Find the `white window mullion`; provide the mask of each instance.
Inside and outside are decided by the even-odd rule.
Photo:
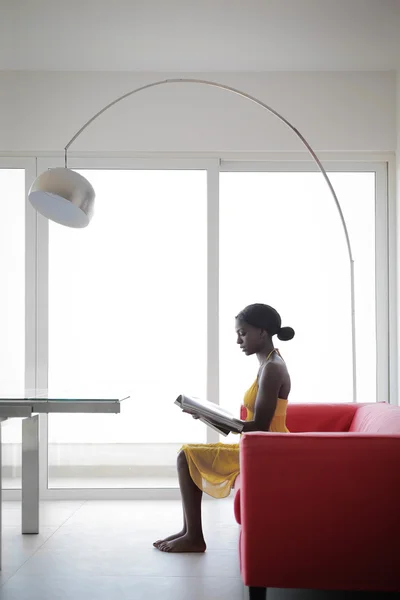
[[[48,235],[49,227],[48,220],[38,214],[37,223],[37,271],[36,275],[37,279],[36,291],[37,309],[36,319],[37,327],[37,341],[36,350],[37,354],[36,373],[37,390],[47,390],[48,384],[48,248]],[[39,460],[40,468],[40,493],[42,497],[46,496],[48,484],[48,416],[44,414],[40,416]]]
[[[29,159],[29,165],[25,169],[25,385],[25,392],[36,388],[36,367],[37,363],[36,346],[37,332],[36,313],[37,309],[36,294],[36,253],[37,231],[37,213],[28,201],[28,192],[37,174],[36,159]]]
[[[25,170],[25,177],[26,198],[25,209],[25,390],[36,389],[36,335],[37,331],[36,324],[36,311],[37,307],[36,298],[36,266],[37,262],[36,257],[37,231],[37,213],[28,201],[28,194],[30,187],[36,176],[36,161],[34,158],[31,170]]]
[[[389,266],[388,270],[389,286],[388,293],[389,299],[388,330],[389,362],[389,400],[391,404],[399,405],[398,388],[398,332],[397,325],[398,321],[397,314],[398,309],[397,302],[398,293],[397,288],[397,280],[398,282],[397,269],[398,260],[397,253],[397,230],[396,189],[396,167],[395,156],[388,159],[387,168],[385,174],[387,185],[388,217],[387,227],[388,243],[388,256]]]
[[[375,250],[376,256],[375,273],[376,329],[376,345],[377,367],[376,383],[377,393],[377,401],[383,401],[388,402],[390,397],[389,362],[389,305],[390,301],[389,288],[389,249],[388,226],[388,203],[387,170],[386,165],[378,163],[375,167]]]
[[[49,221],[37,213],[36,230],[36,277],[35,284],[36,306],[36,389],[41,390],[48,390],[48,363],[49,357],[48,338],[49,310],[48,301],[48,274],[49,252]],[[48,498],[48,415],[44,414],[40,416],[39,451],[40,479],[40,496],[43,500]],[[63,161],[61,157],[37,159],[37,169],[38,175],[50,168],[63,167]]]
[[[208,329],[207,334],[207,399],[219,405],[219,165],[216,163],[215,167],[209,168],[207,172],[207,323]],[[208,427],[207,432],[207,443],[215,443],[219,441],[219,437],[218,433]]]

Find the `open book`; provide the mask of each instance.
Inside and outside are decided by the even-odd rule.
[[[244,425],[243,421],[235,418],[230,412],[211,402],[188,396],[180,395],[175,401],[176,405],[189,414],[198,416],[200,421],[226,437],[230,432],[241,433]]]

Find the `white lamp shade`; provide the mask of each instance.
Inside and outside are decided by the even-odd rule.
[[[38,176],[31,187],[28,196],[33,207],[43,216],[60,224],[75,228],[83,228],[88,225],[93,215],[95,192],[88,180],[78,173],[67,168],[55,168],[47,171]]]

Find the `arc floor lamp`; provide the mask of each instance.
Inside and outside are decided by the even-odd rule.
[[[198,84],[216,88],[230,92],[257,104],[276,117],[294,132],[308,151],[318,167],[328,187],[339,214],[347,246],[350,272],[351,302],[352,355],[353,369],[353,402],[357,401],[356,362],[355,323],[355,286],[354,263],[350,239],[345,219],[339,201],[332,184],[320,160],[310,145],[301,133],[284,117],[274,109],[258,99],[238,89],[216,82],[191,78],[171,78],[150,83],[135,89],[117,98],[99,111],[82,126],[71,139],[64,148],[65,164],[64,168],[51,169],[39,175],[32,185],[29,192],[29,199],[34,208],[45,217],[63,225],[76,228],[82,228],[88,225],[93,215],[95,192],[88,180],[73,170],[68,169],[68,150],[72,144],[89,125],[110,108],[125,99],[144,90],[162,85],[179,84]]]

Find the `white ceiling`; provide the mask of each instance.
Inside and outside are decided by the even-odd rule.
[[[0,70],[145,71],[191,72],[198,71],[392,70],[400,68],[400,0],[0,0]]]

